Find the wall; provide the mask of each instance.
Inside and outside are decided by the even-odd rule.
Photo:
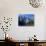
[[[13,20],[12,25],[10,31],[8,31],[9,36],[13,38],[13,39],[20,40],[26,40],[30,38],[28,37],[32,37],[35,33],[37,35],[37,39],[41,40],[45,40],[45,35],[44,37],[45,33],[45,30],[44,32],[45,28],[44,29],[45,25],[45,20],[44,22],[45,18],[45,12],[46,10],[44,5],[44,7],[34,8],[30,6],[28,0],[0,0],[0,17],[6,16],[7,17],[13,17]],[[35,16],[35,26],[33,27],[34,26],[30,27],[19,27],[18,24],[18,14],[24,14],[25,13],[30,14],[34,14]],[[0,38],[1,40],[3,38],[4,39],[1,35]],[[2,32],[2,30],[1,32],[0,34],[3,35],[1,34]]]

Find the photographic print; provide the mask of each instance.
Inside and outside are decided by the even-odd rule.
[[[34,15],[32,14],[20,14],[18,17],[18,25],[21,26],[34,26]]]

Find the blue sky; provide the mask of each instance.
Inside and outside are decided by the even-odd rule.
[[[34,20],[34,15],[32,14],[20,14],[19,17],[21,17],[23,19],[27,19]]]

